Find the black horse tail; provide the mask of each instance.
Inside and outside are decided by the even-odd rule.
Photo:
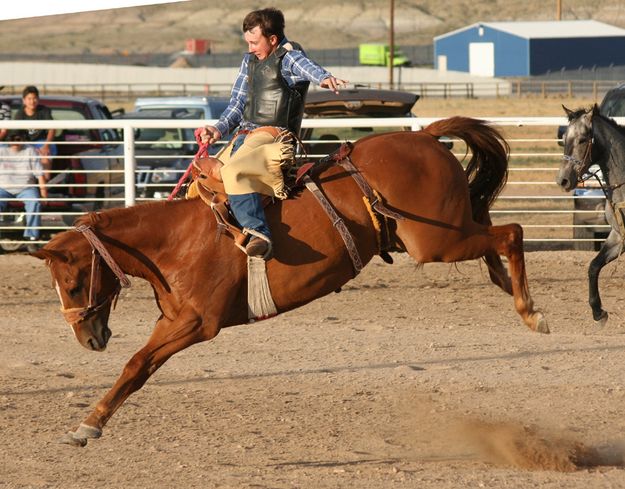
[[[466,166],[465,171],[469,185],[473,219],[477,222],[490,224],[490,219],[488,211],[507,182],[508,170],[509,146],[499,131],[481,120],[457,116],[435,122],[426,127],[423,131],[437,138],[442,136],[455,137],[463,140],[472,153],[472,157]]]

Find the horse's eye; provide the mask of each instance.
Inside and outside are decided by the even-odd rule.
[[[68,292],[71,297],[75,297],[80,291],[82,286],[78,285],[69,290]]]

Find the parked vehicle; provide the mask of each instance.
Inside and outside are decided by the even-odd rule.
[[[109,184],[119,181],[123,187],[123,174],[116,175],[102,170],[123,169],[123,165],[115,167],[106,160],[100,160],[89,165],[74,156],[78,153],[82,153],[97,148],[98,152],[104,151],[120,140],[118,133],[111,129],[69,129],[56,130],[54,142],[72,144],[57,144],[58,157],[52,159],[51,179],[48,183],[49,189],[49,199],[69,198],[83,198],[104,196],[105,190],[89,187],[81,187],[75,185],[97,183]],[[111,119],[112,115],[106,105],[94,98],[57,95],[40,97],[40,103],[51,110],[53,120],[102,120]],[[71,225],[76,215],[71,213],[84,212],[92,209],[99,204],[93,201],[67,202],[55,200],[48,200],[42,208],[42,227]],[[0,216],[0,250],[13,251],[20,248],[22,239],[23,230],[18,228],[23,226],[24,220],[23,204],[12,200],[5,215]],[[9,104],[14,115],[22,104],[21,96],[0,96],[0,103]],[[57,230],[41,230],[41,239],[48,240]],[[86,169],[92,169],[102,173],[85,174],[72,172]]]
[[[390,66],[390,46],[386,44],[372,43],[368,44],[359,44],[359,61],[361,65],[386,66]],[[411,64],[409,59],[396,46],[394,49],[393,66],[408,66]]]
[[[574,243],[574,248],[580,250],[599,250],[602,243],[609,233],[609,226],[606,221],[604,211],[606,202],[604,194],[597,179],[591,178],[573,190],[575,215],[574,213],[573,224],[581,227],[575,227],[573,233],[574,239],[584,239],[596,241],[580,241]],[[600,113],[607,117],[625,117],[625,84],[622,84],[607,92],[599,106]],[[562,138],[568,126],[559,126],[557,134],[559,144],[563,145]],[[594,165],[589,168],[589,175],[599,171],[598,166]],[[603,181],[600,172],[596,175]]]
[[[137,196],[141,198],[163,198],[167,197],[188,166],[196,151],[197,147],[194,136],[194,128],[147,128],[135,130],[135,157],[137,161]],[[127,119],[189,119],[194,120],[203,118],[203,112],[201,108],[190,109],[184,108],[151,109],[145,108],[140,111],[127,113],[120,117]],[[123,159],[123,150],[118,157]]]
[[[195,97],[155,97],[137,98],[135,102],[134,112],[140,112],[145,110],[164,109],[185,109],[190,112],[198,110],[202,113],[198,118],[207,119],[218,119],[227,107],[230,99],[226,97],[219,97],[197,96]]]
[[[147,128],[137,130],[135,134],[135,156],[137,160],[137,197],[147,199],[167,197],[188,166],[197,149],[192,128],[181,129]],[[147,97],[136,99],[134,111],[115,115],[117,119],[217,119],[228,105],[229,97]],[[123,168],[124,149],[120,145],[86,151],[76,155],[82,166],[88,167],[104,160],[116,167]],[[216,145],[210,148],[209,153],[214,154],[220,147]],[[121,189],[123,189],[123,175],[119,174]]]
[[[414,117],[412,110],[420,95],[409,92],[355,88],[342,90],[337,94],[330,91],[316,91],[308,94],[305,107],[305,117],[310,118],[399,118]],[[411,127],[347,127],[343,128],[303,128],[299,137],[305,142],[305,150],[313,157],[320,157],[328,154],[338,148],[343,141],[354,141],[370,134],[401,130],[410,130]],[[314,140],[328,141],[330,142],[319,142]]]

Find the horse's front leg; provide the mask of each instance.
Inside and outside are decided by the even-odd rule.
[[[183,311],[173,320],[162,317],[157,321],[155,328],[147,344],[133,356],[125,366],[122,373],[108,393],[98,402],[94,410],[76,430],[65,435],[60,442],[79,446],[85,446],[88,438],[99,438],[106,423],[115,412],[132,393],[140,389],[152,374],[174,354],[196,343],[213,338],[220,330],[215,326],[210,328],[196,312],[189,309]]]
[[[588,269],[589,289],[589,303],[592,310],[593,319],[603,326],[608,321],[608,312],[603,309],[598,287],[599,274],[603,267],[618,257],[623,247],[623,239],[616,230],[612,229],[605,242],[603,243],[599,252],[591,262]]]

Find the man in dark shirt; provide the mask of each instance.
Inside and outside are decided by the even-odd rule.
[[[23,106],[16,112],[15,120],[51,120],[53,119],[49,108],[39,104],[39,92],[36,86],[28,86],[23,90],[22,97]],[[28,131],[28,140],[37,143],[33,145],[41,157],[41,163],[44,168],[45,178],[49,180],[49,173],[52,165],[49,157],[57,154],[57,146],[51,143],[54,137],[55,129],[32,129]]]

